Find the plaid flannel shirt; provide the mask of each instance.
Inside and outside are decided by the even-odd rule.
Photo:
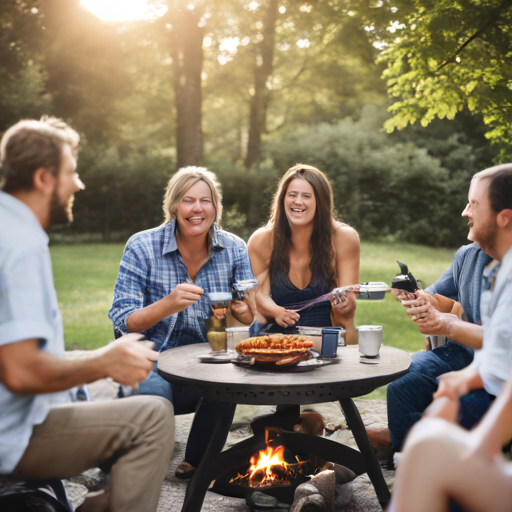
[[[178,284],[187,282],[189,274],[178,249],[176,237],[176,220],[172,221],[159,227],[135,234],[128,241],[120,265],[119,275],[116,282],[112,307],[108,315],[116,331],[124,334],[128,332],[126,324],[127,319],[132,313],[160,300],[172,292]],[[146,337],[156,343],[155,349],[159,351],[193,342],[207,342],[205,334],[205,325],[210,313],[211,305],[206,293],[213,292],[231,292],[233,283],[240,280],[254,279],[245,242],[238,237],[220,229],[215,223],[213,227],[212,246],[208,260],[200,269],[195,278],[194,284],[204,289],[205,293],[200,300],[183,311],[168,316],[145,332]]]

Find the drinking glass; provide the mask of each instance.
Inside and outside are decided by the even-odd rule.
[[[211,310],[210,323],[207,335],[207,339],[212,350],[210,355],[225,355],[227,352],[227,344],[226,321],[232,298],[232,294],[229,292],[213,292],[208,294],[211,304]]]

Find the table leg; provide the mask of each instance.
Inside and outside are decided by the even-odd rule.
[[[184,503],[182,508],[182,512],[200,512],[204,499],[206,493],[213,478],[215,460],[222,450],[226,441],[236,408],[236,404],[230,404],[229,408],[219,420],[217,425],[212,425],[214,432],[209,444],[198,467],[187,488]]]
[[[374,452],[359,412],[352,399],[347,398],[340,400],[340,404],[347,421],[348,425],[351,430],[358,447],[365,460],[367,467],[367,473],[374,487],[380,504],[384,507],[390,502],[390,492],[384,479],[380,465]]]

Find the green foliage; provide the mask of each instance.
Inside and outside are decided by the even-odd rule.
[[[133,156],[123,158],[111,148],[101,154],[88,146],[81,155],[80,160],[81,177],[86,185],[86,190],[77,194],[74,208],[76,220],[70,228],[70,232],[102,233],[104,241],[125,240],[135,232],[157,226],[163,222],[162,200],[165,188],[174,167],[174,160],[167,155],[155,152],[144,156]]]
[[[222,186],[224,208],[229,211],[235,206],[237,212],[246,217],[247,222],[243,231],[233,231],[246,239],[254,230],[268,221],[272,199],[276,189],[277,183],[282,173],[276,170],[269,160],[248,171],[240,165],[231,165],[221,162],[212,162],[209,166],[218,176]],[[223,222],[227,229],[226,218]]]
[[[447,85],[429,76],[423,87],[431,87],[425,97],[445,120],[431,112],[425,120],[434,118],[426,129],[418,124],[388,136],[379,129],[389,116],[363,109],[364,105],[385,103],[384,85],[379,77],[386,63],[374,63],[378,51],[372,43],[387,43],[389,80],[400,80],[438,62],[455,43],[453,27],[460,22],[460,41],[493,1],[478,5],[474,14],[449,10],[447,0],[424,9],[421,1],[320,0],[316,2],[282,1],[276,28],[274,71],[267,83],[269,95],[264,155],[259,165],[249,171],[241,167],[247,142],[249,106],[261,33],[264,2],[255,10],[239,0],[206,0],[197,7],[204,8],[203,125],[205,164],[218,174],[224,190],[225,226],[244,237],[268,220],[269,208],[278,180],[289,166],[301,161],[325,169],[333,182],[337,210],[365,236],[454,246],[465,238],[465,228],[458,215],[464,204],[470,175],[490,164],[495,154],[482,139],[481,122],[474,113],[482,108],[469,104],[473,97],[492,99],[481,84],[501,85],[498,74],[487,82],[464,75],[464,89],[471,112],[453,107],[462,78],[450,70],[465,65],[465,55],[478,49],[481,59],[483,34],[461,52],[462,63],[448,63],[441,71],[449,74]],[[0,12],[0,131],[23,117],[38,117],[44,113],[62,116],[80,131],[83,140],[78,169],[88,188],[76,196],[76,223],[64,234],[123,241],[132,233],[158,225],[162,220],[161,204],[164,188],[175,167],[175,111],[169,36],[173,30],[171,13],[154,21],[106,24],[79,8],[79,0],[7,1]],[[485,65],[505,74],[505,61],[494,59],[492,45],[507,28],[500,22],[484,35],[492,53]],[[167,0],[172,8],[186,8],[184,0]],[[416,93],[408,99],[408,116],[414,109]],[[388,31],[391,22],[405,25]],[[498,15],[502,21],[509,14],[506,9]],[[497,129],[506,126],[496,117]],[[463,24],[465,15],[474,21]],[[475,74],[481,64],[474,63]]]
[[[453,119],[457,113],[466,108],[475,113],[481,113],[488,128],[487,137],[501,145],[510,145],[512,141],[512,95],[511,91],[512,69],[512,48],[510,44],[512,32],[512,5],[506,0],[477,1],[445,0],[434,2],[428,0],[400,1],[383,4],[382,9],[395,8],[396,29],[386,35],[382,31],[378,38],[385,48],[380,59],[388,65],[383,75],[387,82],[388,94],[396,100],[390,109],[393,117],[384,123],[387,130],[401,129],[418,121],[424,126],[428,125],[435,117]]]
[[[235,234],[243,239],[247,240],[251,234],[247,227],[247,215],[239,211],[239,207],[236,202],[232,207],[228,209],[224,209],[223,213],[222,224],[223,229],[230,232]]]
[[[0,128],[6,129],[13,124],[23,118],[39,118],[44,114],[52,110],[52,105],[50,96],[45,93],[45,75],[40,65],[32,60],[28,60],[21,69],[11,75],[11,80],[4,80],[0,81]],[[6,71],[0,62],[0,73],[5,77]]]
[[[0,73],[2,77],[0,84],[0,131],[3,131],[22,118],[33,117],[38,117],[52,109],[51,97],[46,93],[45,83],[46,75],[39,50],[42,33],[41,20],[37,0],[28,0],[23,2],[10,0],[2,2],[0,13]]]

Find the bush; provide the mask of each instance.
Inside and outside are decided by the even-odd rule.
[[[124,241],[133,233],[160,225],[163,221],[162,201],[166,185],[174,168],[174,163],[170,157],[159,154],[121,158],[111,149],[99,154],[93,154],[89,147],[80,154],[78,171],[86,186],[85,190],[76,195],[74,211],[76,219],[71,228],[71,233],[101,233],[104,241]]]

